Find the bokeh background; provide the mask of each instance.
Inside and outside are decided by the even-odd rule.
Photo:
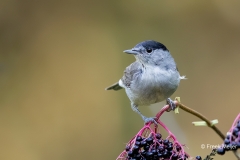
[[[92,160],[99,159],[110,160],[115,159],[124,148],[125,143],[138,132],[143,125],[141,118],[131,110],[129,101],[124,91],[105,91],[104,88],[119,80],[126,66],[134,61],[134,57],[126,54],[121,51],[131,48],[141,41],[151,39],[159,41],[166,45],[172,54],[182,75],[186,75],[188,79],[181,82],[180,87],[172,97],[180,96],[182,103],[199,111],[210,119],[219,119],[218,126],[223,133],[227,132],[240,109],[239,101],[240,89],[239,83],[240,77],[240,1],[236,0],[226,1],[213,0],[209,1],[156,1],[128,0],[114,1],[107,0],[97,1],[76,1],[50,0],[34,1],[0,0],[0,160],[75,160],[83,159]],[[187,152],[193,156],[199,155],[203,157],[210,153],[210,148],[201,149],[201,144],[221,145],[221,139],[210,129],[206,127],[194,127],[190,122],[200,120],[181,110],[180,114],[166,113],[162,119],[176,135],[180,142],[188,146]],[[153,116],[164,104],[158,104],[147,108],[139,108],[146,116]],[[231,152],[223,156],[217,156],[216,159],[236,159]]]

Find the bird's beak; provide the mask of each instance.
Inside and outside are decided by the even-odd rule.
[[[136,55],[139,54],[139,51],[135,49],[131,49],[123,51],[125,53]]]

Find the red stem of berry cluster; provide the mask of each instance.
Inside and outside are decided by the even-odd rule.
[[[230,132],[232,132],[234,128],[240,119],[240,112],[237,117],[235,119],[229,131]]]
[[[168,110],[170,106],[168,105],[166,105],[157,113],[156,118],[156,122],[168,132],[168,137],[165,139],[170,140],[170,138],[173,142],[173,146],[178,146],[182,149],[180,149],[180,153],[181,155],[185,155],[189,156],[185,151],[184,153],[183,145],[179,142],[178,142],[176,137],[174,135],[168,128],[164,123],[159,120],[162,114]],[[145,131],[150,131],[148,138],[149,137],[152,135],[155,135],[157,132],[158,125],[157,125],[152,122],[151,122],[147,124],[146,124],[127,144],[133,147],[133,145],[132,145],[136,140],[137,137],[143,135]],[[117,160],[124,159],[127,153],[125,150],[118,156]],[[151,125],[154,125],[154,129],[151,128]],[[174,102],[177,104],[177,101]],[[154,139],[156,139],[155,136]],[[171,160],[171,157],[170,158]]]

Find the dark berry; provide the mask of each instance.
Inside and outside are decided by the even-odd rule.
[[[136,140],[135,145],[140,146],[141,142],[137,141]]]
[[[237,143],[236,142],[232,142],[231,145],[231,150],[237,150],[238,148],[237,147]]]
[[[154,149],[150,151],[155,155],[156,153],[157,155],[157,150]]]
[[[229,144],[227,145],[225,145],[224,148],[225,151],[229,151],[231,149],[231,145]]]
[[[161,139],[160,139],[157,141],[161,144],[163,144],[163,140]]]
[[[234,128],[232,132],[234,134],[232,135],[238,136],[239,129],[237,127],[235,128]]]
[[[132,150],[134,152],[138,152],[140,147],[136,145],[135,145]]]
[[[163,136],[159,133],[156,134],[156,139],[161,139],[162,137]]]
[[[167,151],[164,151],[163,153],[163,157],[166,158],[169,156]]]
[[[129,157],[132,157],[133,156],[133,152],[131,151],[129,151],[127,152]]]
[[[126,146],[125,150],[128,151],[130,150],[130,146]]]
[[[224,155],[225,153],[225,149],[223,148],[219,148],[218,147],[217,152],[219,155]]]
[[[177,160],[178,158],[178,154],[176,153],[172,155],[172,160]]]
[[[196,156],[196,160],[202,160],[201,156]]]
[[[142,137],[140,136],[139,135],[136,139],[136,141],[140,141],[138,142],[142,141]]]
[[[178,144],[176,147],[177,152],[178,151],[182,150],[181,149],[181,148]]]
[[[158,156],[157,155],[153,155],[153,160],[158,160]]]
[[[146,157],[152,157],[153,155],[153,153],[151,152],[147,152],[146,155]]]
[[[170,151],[174,148],[173,147],[172,145],[168,145],[167,150]]]
[[[145,151],[148,151],[150,147],[149,145],[145,145],[144,148]]]
[[[164,146],[160,146],[158,147],[159,151],[159,152],[163,152],[165,150]]]
[[[162,153],[158,153],[157,157],[158,155],[158,158],[163,158],[163,154]]]
[[[139,159],[141,159],[141,155],[140,154],[136,154],[135,156],[134,154],[134,158]]]
[[[236,126],[239,130],[240,128],[240,124],[239,122]]]
[[[168,155],[171,156],[173,153],[172,149],[171,151],[168,151]]]
[[[148,144],[152,144],[153,143],[153,139],[154,138],[150,137],[146,139],[146,141]]]
[[[227,134],[226,139],[230,139],[230,135],[228,135]]]
[[[140,147],[141,146],[146,146],[147,144],[147,142],[145,141],[141,141]]]
[[[168,145],[169,141],[169,139],[168,141],[167,139],[163,141],[164,146],[165,145]]]
[[[224,141],[224,145],[225,143],[226,145],[230,144],[230,140],[229,139],[225,139]]]
[[[143,156],[145,156],[147,152],[146,151],[142,151],[141,154]]]

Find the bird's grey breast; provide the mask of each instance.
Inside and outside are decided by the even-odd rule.
[[[178,86],[180,81],[180,77],[179,72],[175,69],[167,69],[156,66],[145,66],[141,65],[142,71],[138,74],[137,78],[133,78],[131,82],[130,88],[126,88],[126,92],[131,101],[138,105],[147,105],[159,102],[164,100],[169,97],[174,93]]]

